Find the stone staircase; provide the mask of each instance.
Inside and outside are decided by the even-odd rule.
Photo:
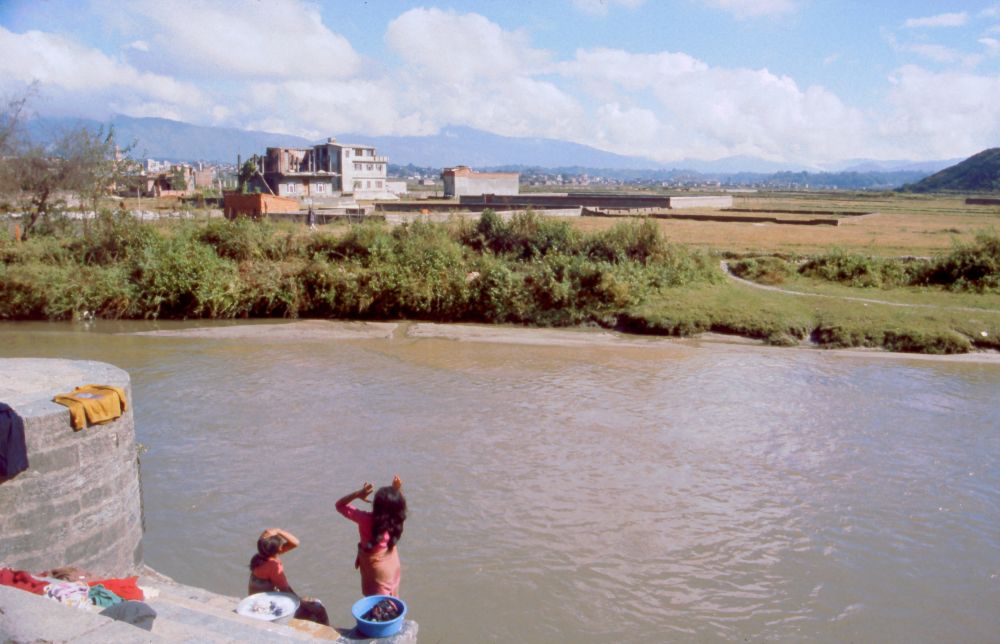
[[[407,620],[399,634],[389,638],[368,639],[350,628],[333,628],[301,620],[278,620],[285,623],[261,621],[239,615],[233,611],[240,598],[222,596],[205,590],[180,584],[147,568],[139,578],[139,584],[146,593],[146,602],[157,614],[150,632],[94,613],[66,607],[45,598],[12,588],[0,586],[0,642],[113,642],[125,644],[144,642],[182,642],[216,644],[239,642],[259,643],[325,641],[346,644],[357,642],[377,642],[381,644],[416,644],[418,624]]]

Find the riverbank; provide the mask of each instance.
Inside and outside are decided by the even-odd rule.
[[[729,347],[735,350],[789,350],[822,351],[825,355],[889,359],[928,360],[942,362],[1000,364],[1000,351],[978,351],[961,354],[919,354],[892,352],[876,349],[829,349],[817,344],[804,341],[793,348],[768,346],[764,341],[742,336],[708,332],[688,338],[643,336],[593,328],[554,329],[472,324],[449,324],[418,322],[380,323],[319,320],[268,322],[257,321],[249,324],[130,332],[122,332],[128,335],[229,340],[236,339],[273,342],[290,341],[328,341],[386,339],[404,340],[408,339],[431,338],[464,342],[560,347],[604,347],[641,348],[679,346],[694,348],[705,346]]]
[[[373,222],[318,232],[250,220],[144,223],[108,213],[83,231],[63,231],[21,242],[0,239],[0,320],[317,318],[368,321],[409,320],[442,323],[484,323],[533,327],[596,327],[639,334],[690,337],[710,332],[742,336],[781,346],[814,344],[829,348],[877,348],[909,353],[951,354],[1000,348],[1000,239],[984,233],[973,243],[936,258],[913,261],[872,260],[836,251],[810,259],[826,283],[870,293],[869,283],[896,288],[885,280],[904,278],[911,305],[899,306],[854,295],[805,299],[786,292],[766,291],[730,281],[719,264],[719,255],[669,242],[653,220],[626,220],[600,232],[585,235],[564,221],[550,220],[529,212],[506,221],[487,210],[478,222],[415,223],[390,230]],[[846,268],[851,282],[838,284]]]
[[[374,642],[382,644],[417,644],[418,623],[408,619],[398,634],[385,638],[369,639],[358,633],[350,623],[349,611],[341,610],[333,612],[334,627],[289,617],[272,622],[242,616],[233,611],[241,598],[223,595],[180,583],[148,567],[142,567],[137,582],[144,595],[144,609],[135,613],[146,617],[134,625],[82,609],[65,606],[48,598],[6,586],[0,586],[0,634],[5,642],[46,642],[53,644],[84,642],[114,642],[122,644],[144,644],[152,642],[199,642],[217,644],[244,642],[331,642],[335,644],[348,644],[352,642]]]

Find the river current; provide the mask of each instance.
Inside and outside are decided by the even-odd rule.
[[[383,486],[398,472],[411,509],[399,547],[403,566],[401,592],[425,642],[878,641],[997,642],[1000,625],[1000,365],[944,362],[795,350],[637,339],[622,343],[548,339],[546,330],[519,333],[534,340],[462,342],[452,338],[406,336],[405,329],[390,338],[138,335],[138,331],[230,328],[226,324],[104,323],[90,324],[0,323],[0,357],[56,357],[107,361],[130,372],[141,457],[147,564],[179,581],[231,595],[245,594],[248,564],[260,530],[277,525],[297,534],[303,545],[282,558],[295,591],[323,599],[336,625],[351,625],[349,606],[361,593],[353,564],[357,529],[334,511],[333,501],[368,480]]]

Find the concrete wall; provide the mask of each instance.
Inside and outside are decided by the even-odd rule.
[[[709,208],[714,209],[731,208],[733,204],[733,199],[731,195],[719,196],[706,195],[704,196],[671,196],[669,199],[669,206],[671,209],[688,208]]]
[[[603,209],[614,209],[661,208],[666,209],[689,208],[731,208],[733,203],[732,195],[704,195],[682,196],[613,194],[599,193],[544,194],[531,193],[513,196],[508,195],[485,193],[480,196],[460,196],[459,201],[462,206],[487,206],[498,208],[511,206],[528,207],[564,207],[579,206]]]
[[[459,201],[462,206],[488,206],[495,209],[502,209],[510,207],[559,208],[575,207],[644,208],[670,208],[670,197],[666,196],[588,193],[558,194],[541,194],[531,193],[517,196],[486,194],[479,196],[468,196],[460,197]]]
[[[243,194],[235,192],[226,192],[224,196],[224,210],[226,218],[231,218],[241,215],[257,217],[264,214],[273,213],[298,212],[302,207],[302,203],[295,199],[261,193]]]
[[[470,175],[452,174],[446,172],[443,176],[445,197],[462,196],[478,196],[486,194],[505,195],[519,195],[519,175],[515,173],[474,173]]]
[[[141,542],[142,528],[139,470],[132,413],[130,379],[126,372],[101,362],[42,359],[0,359],[0,401],[6,402],[24,419],[29,468],[15,477],[0,480],[0,564],[36,572],[59,565],[78,565],[108,577],[136,572],[142,562]],[[67,407],[51,402],[52,397],[84,384],[108,384],[125,388],[131,406],[118,420],[73,432]]]

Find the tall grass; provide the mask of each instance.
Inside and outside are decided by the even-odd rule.
[[[8,319],[69,319],[87,310],[108,318],[206,318],[315,316],[366,319],[414,318],[447,321],[469,320],[554,325],[594,322],[611,324],[620,309],[638,304],[668,287],[720,278],[708,256],[667,243],[654,225],[625,223],[597,236],[580,235],[567,224],[527,213],[506,221],[488,210],[476,225],[409,224],[390,230],[374,222],[353,226],[340,236],[328,232],[306,235],[299,230],[246,220],[149,224],[106,212],[85,232],[36,236],[23,243],[0,241],[0,317]]]
[[[907,286],[924,286],[933,285],[957,292],[1000,293],[1000,237],[994,232],[979,232],[972,243],[955,245],[951,251],[931,259],[899,259],[872,257],[835,249],[829,253],[811,258],[798,266],[778,258],[770,257],[744,259],[730,264],[736,275],[764,283],[779,284],[794,274],[847,285],[852,287],[889,289]]]

